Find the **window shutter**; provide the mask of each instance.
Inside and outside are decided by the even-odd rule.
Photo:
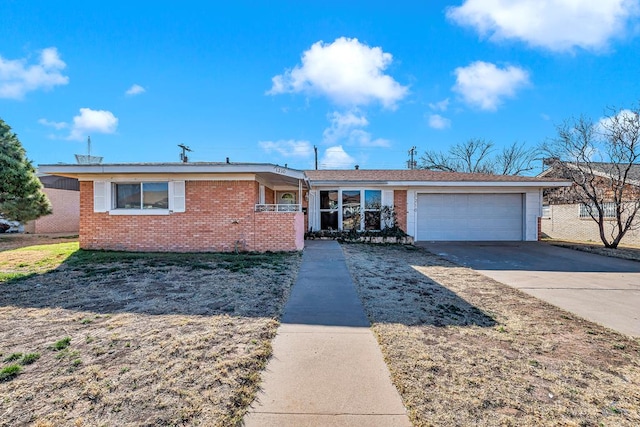
[[[169,183],[170,185],[170,192],[172,193],[170,197],[170,201],[172,202],[172,206],[169,208],[174,212],[185,212],[186,204],[185,181],[173,181]]]
[[[394,191],[392,190],[384,190],[382,191],[381,202],[382,206],[386,206],[393,207],[394,205]]]
[[[94,181],[93,184],[94,212],[108,212],[108,203],[107,190],[109,183],[105,181]]]
[[[259,204],[265,204],[265,198],[266,200],[265,193],[265,186],[261,184],[259,186]]]

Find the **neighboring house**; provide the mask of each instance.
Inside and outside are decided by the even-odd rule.
[[[381,212],[383,206],[394,206],[400,227],[417,240],[537,240],[543,188],[570,185],[566,181],[542,178],[439,172],[420,170],[333,170],[301,171],[270,164],[230,163],[142,163],[136,164],[71,165],[41,165],[40,170],[47,173],[76,178],[80,180],[80,246],[86,249],[157,251],[289,251],[303,249],[305,230],[340,230],[344,229],[377,230],[382,227]]]
[[[27,222],[24,226],[25,233],[40,234],[63,233],[78,233],[80,221],[80,191],[78,179],[59,176],[48,175],[39,173],[38,176],[43,185],[43,190],[51,202],[52,208],[52,213],[36,220]]]
[[[563,188],[550,188],[544,191],[541,225],[542,233],[550,238],[579,241],[588,241],[601,242],[598,225],[590,216],[587,207],[578,199],[570,186]],[[602,190],[606,201],[607,187],[607,182],[615,165],[611,163],[593,163],[592,168],[596,177],[601,179]],[[636,218],[637,227],[633,226],[621,240],[622,244],[640,245],[640,218]],[[605,216],[605,233],[610,233],[615,220],[615,202],[604,202]],[[636,192],[640,187],[640,165],[632,165],[629,171],[628,182],[630,186],[636,188],[630,188],[631,192]],[[563,179],[563,172],[558,168],[552,165],[538,176],[541,178]]]

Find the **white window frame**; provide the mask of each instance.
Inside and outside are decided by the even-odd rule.
[[[104,212],[110,215],[167,215],[175,213],[181,213],[186,211],[186,204],[185,181],[154,180],[144,181],[112,180],[114,181],[94,181],[94,212],[99,213]],[[161,183],[168,182],[168,209],[150,209],[136,208],[130,209],[116,208],[116,198],[115,185],[120,184],[135,184],[154,183]]]
[[[342,188],[323,188],[318,190],[318,228],[321,230],[327,230],[322,228],[322,213],[327,212],[335,212],[337,209],[338,219],[338,230],[343,231],[343,205],[342,203],[344,191],[360,191],[360,206],[361,212],[360,225],[357,231],[381,231],[379,230],[365,230],[365,211],[376,211],[372,209],[365,209],[365,199],[366,191],[379,191],[381,198],[381,206],[377,211],[382,215],[382,208],[389,205],[393,207],[393,190],[385,190],[380,188],[360,187],[346,187]],[[321,199],[320,194],[324,191],[338,191],[337,208],[335,209],[324,209],[320,207]],[[381,230],[385,225],[381,217],[380,224]]]

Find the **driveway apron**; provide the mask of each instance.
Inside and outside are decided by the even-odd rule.
[[[397,390],[391,382],[389,373],[349,273],[339,243],[332,241],[307,241],[298,278],[285,307],[282,323],[273,342],[273,355],[263,375],[262,387],[244,420],[245,426],[390,426],[411,426]]]

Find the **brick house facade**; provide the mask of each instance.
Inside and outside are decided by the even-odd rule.
[[[544,192],[543,203],[543,213],[541,219],[541,232],[544,237],[556,239],[589,242],[601,242],[598,224],[587,213],[582,205],[576,185],[572,184],[568,187],[549,189]],[[593,172],[592,179],[593,184],[598,190],[603,203],[614,205],[611,176],[616,176],[615,163],[594,163],[589,166]],[[640,192],[640,165],[633,165],[628,171],[628,184],[624,187],[625,201],[637,200]],[[635,219],[634,224],[621,240],[621,245],[640,245],[640,217]],[[553,177],[560,178],[567,175],[565,168],[572,166],[558,167],[552,163],[548,169],[539,176],[544,177]],[[605,217],[604,232],[611,239],[615,224],[615,219]],[[590,170],[586,166],[583,170]]]
[[[269,164],[227,163],[141,163],[135,164],[67,165],[42,165],[43,172],[79,179],[80,185],[80,248],[97,250],[195,252],[270,251],[298,251],[303,249],[305,231],[341,230],[379,231],[390,224],[384,222],[387,207],[394,208],[398,227],[414,238],[430,240],[429,231],[445,228],[458,233],[453,240],[471,236],[470,240],[537,240],[542,188],[567,184],[524,177],[510,177],[417,170],[333,170],[300,171]],[[460,217],[460,212],[475,216],[472,221]],[[494,234],[487,221],[492,221],[500,235]],[[482,220],[482,226],[472,229],[467,226]],[[497,210],[487,210],[486,206],[496,202]],[[435,212],[430,204],[444,202]],[[485,211],[494,215],[489,217],[474,215]],[[505,222],[514,229],[504,234]],[[460,210],[459,203],[466,203],[468,207]],[[455,221],[439,226],[452,217]],[[455,197],[442,199],[442,194]]]
[[[43,185],[43,190],[52,204],[52,213],[24,224],[24,229],[25,233],[38,234],[73,233],[79,233],[80,215],[80,198],[79,185],[76,179],[51,176],[38,176]]]

